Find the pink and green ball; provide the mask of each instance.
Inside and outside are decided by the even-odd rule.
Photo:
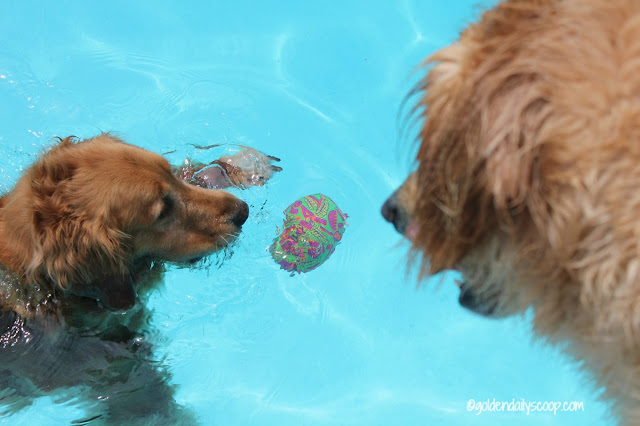
[[[302,273],[311,271],[319,266],[329,258],[342,239],[345,228],[347,215],[340,210],[330,198],[322,194],[314,194],[300,198],[284,210],[285,216],[282,233],[275,238],[270,248],[270,252],[275,261],[286,271]]]

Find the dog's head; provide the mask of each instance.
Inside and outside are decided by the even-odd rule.
[[[514,0],[501,3],[463,33],[459,41],[433,55],[428,62],[432,67],[418,89],[423,123],[420,130],[417,169],[385,203],[381,214],[410,239],[416,252],[424,255],[424,271],[458,270],[464,275],[460,303],[484,315],[500,316],[518,312],[544,298],[555,300],[557,311],[564,304],[590,303],[606,290],[598,281],[616,282],[631,266],[624,258],[624,244],[631,244],[638,232],[632,228],[632,212],[638,211],[627,183],[639,178],[637,142],[640,102],[624,96],[639,89],[637,50],[639,26],[615,5],[599,2],[599,9],[573,2]],[[616,173],[624,174],[625,179],[616,179]],[[627,228],[627,236],[616,231]]]
[[[94,298],[110,309],[127,309],[136,302],[134,282],[140,266],[152,261],[190,262],[223,248],[237,237],[248,215],[248,205],[227,192],[208,190],[188,185],[172,175],[170,166],[164,158],[146,150],[127,144],[111,135],[104,134],[93,139],[77,142],[71,138],[64,139],[29,168],[13,190],[3,197],[2,223],[7,263],[32,283],[51,283],[53,288],[76,295]]]

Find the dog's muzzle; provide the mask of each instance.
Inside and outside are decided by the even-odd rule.
[[[489,294],[483,293],[480,295],[473,291],[468,282],[463,280],[464,281],[456,281],[460,289],[460,294],[458,300],[461,306],[477,314],[487,317],[500,317],[498,306],[498,294]]]

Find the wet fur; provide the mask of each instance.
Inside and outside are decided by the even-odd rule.
[[[125,143],[109,133],[87,140],[63,139],[28,169],[12,190],[0,198],[0,328],[0,411],[10,413],[32,403],[33,398],[54,392],[58,399],[68,398],[88,409],[87,418],[95,418],[92,423],[137,423],[172,424],[194,420],[174,401],[168,375],[161,363],[153,359],[153,329],[149,328],[150,314],[145,305],[149,291],[160,282],[164,261],[185,262],[217,251],[235,239],[248,215],[247,205],[229,193],[203,189],[188,185],[174,176],[167,161],[159,155]]]
[[[419,106],[424,119],[419,137],[418,170],[385,206],[383,212],[401,231],[411,235],[415,252],[423,255],[424,274],[451,268],[461,270],[466,282],[462,290],[470,292],[467,307],[487,316],[501,317],[533,308],[535,332],[549,340],[565,344],[570,354],[583,361],[625,424],[640,424],[640,191],[640,2],[628,0],[513,0],[500,3],[462,33],[460,40],[429,57],[430,70],[420,86],[421,100]]]

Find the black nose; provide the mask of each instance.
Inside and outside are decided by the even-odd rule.
[[[384,218],[389,222],[393,224],[395,228],[400,234],[404,234],[408,225],[408,220],[407,216],[397,202],[397,198],[395,193],[386,200],[381,209],[381,213]]]
[[[382,216],[389,222],[393,224],[397,218],[398,212],[398,206],[393,195],[386,200],[382,206],[381,211]]]
[[[243,201],[239,200],[236,210],[231,219],[231,221],[235,226],[240,227],[245,223],[248,217],[249,213],[249,208],[247,204]]]

